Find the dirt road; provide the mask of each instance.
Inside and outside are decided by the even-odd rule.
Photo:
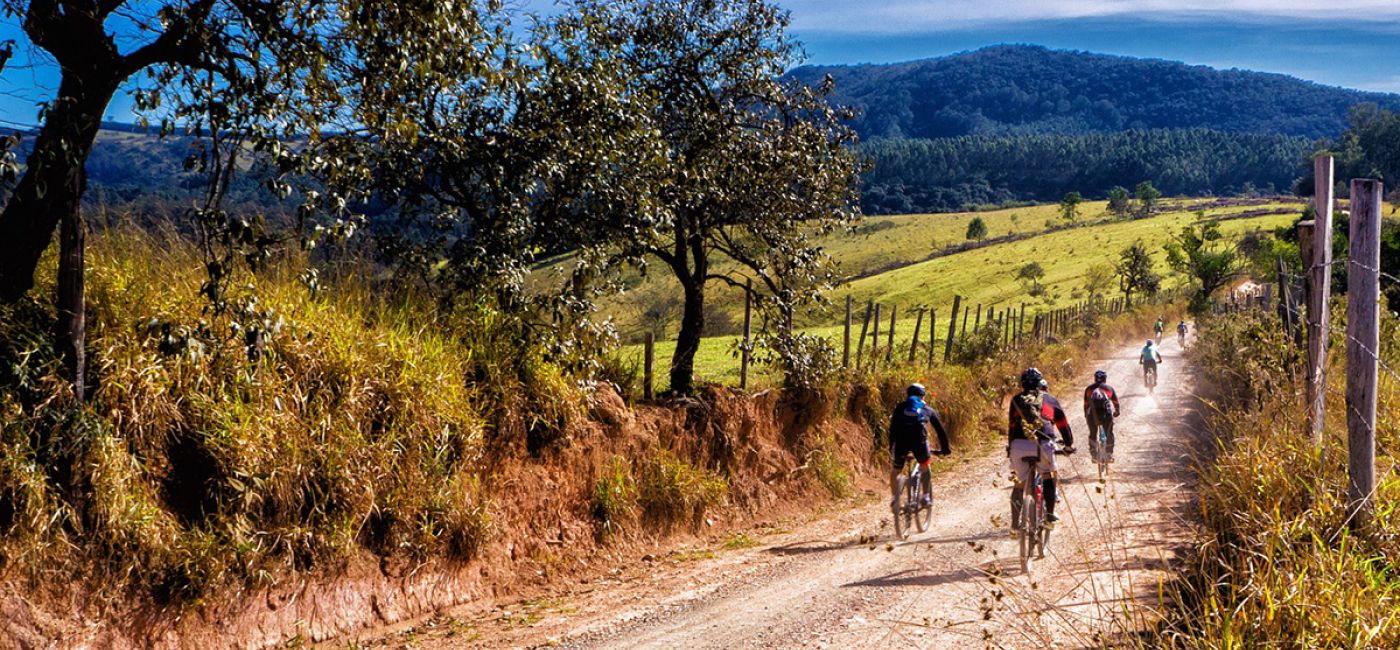
[[[1061,521],[1052,533],[1047,558],[1021,574],[1015,542],[1007,529],[1009,485],[1001,451],[963,461],[935,480],[936,509],[931,530],[903,540],[893,538],[884,495],[871,495],[861,507],[758,536],[760,547],[674,555],[554,597],[439,621],[375,640],[381,644],[433,647],[704,648],[801,647],[832,648],[1093,647],[1100,637],[1132,629],[1155,608],[1158,583],[1189,534],[1180,516],[1189,499],[1189,442],[1194,436],[1192,381],[1174,337],[1164,343],[1160,382],[1152,395],[1143,386],[1137,361],[1138,343],[1101,362],[1123,402],[1115,464],[1106,483],[1100,483],[1088,454],[1080,397],[1088,375],[1071,385],[1051,386],[1070,414],[1081,453],[1061,460]]]

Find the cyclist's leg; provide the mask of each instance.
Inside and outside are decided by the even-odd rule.
[[[1026,456],[1037,455],[1037,446],[1034,441],[1024,440],[1011,440],[1009,447],[1008,463],[1013,479],[1013,487],[1010,497],[1012,530],[1019,530],[1021,526],[1021,511],[1024,492],[1024,487],[1030,483],[1031,474],[1026,465],[1021,459]]]
[[[1097,430],[1098,432],[1097,418],[1094,413],[1094,407],[1091,406],[1086,418],[1086,422],[1090,433],[1089,438],[1089,448],[1091,459],[1096,461],[1098,457],[1098,439]]]
[[[1047,519],[1049,521],[1056,521],[1055,508],[1057,500],[1057,468],[1054,451],[1054,446],[1052,442],[1046,441],[1040,444],[1041,452],[1040,462],[1037,470],[1043,475],[1043,490]]]
[[[1104,424],[1105,436],[1105,448],[1103,451],[1110,459],[1113,456],[1115,443],[1114,422],[1113,418],[1107,418]]]
[[[891,500],[890,504],[892,508],[897,505],[899,496],[899,479],[902,473],[906,450],[896,443],[891,445],[891,462],[890,481]]]

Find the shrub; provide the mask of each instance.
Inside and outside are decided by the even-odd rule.
[[[722,504],[729,488],[724,478],[690,464],[666,450],[661,450],[643,468],[638,487],[638,503],[645,515],[655,521],[668,524],[699,522],[707,510]]]
[[[595,481],[592,499],[592,511],[604,535],[615,533],[622,523],[634,517],[639,499],[638,489],[627,460],[619,456],[612,456]]]

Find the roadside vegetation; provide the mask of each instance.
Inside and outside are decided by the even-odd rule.
[[[1203,444],[1197,484],[1200,539],[1186,559],[1183,577],[1165,590],[1169,608],[1156,646],[1213,649],[1259,647],[1379,648],[1400,646],[1396,566],[1400,561],[1400,514],[1392,505],[1400,495],[1395,451],[1400,443],[1400,389],[1400,321],[1394,312],[1382,312],[1377,431],[1378,508],[1372,525],[1356,531],[1347,524],[1347,431],[1345,411],[1344,309],[1334,309],[1325,437],[1318,449],[1304,430],[1298,347],[1288,340],[1276,316],[1253,311],[1203,320],[1191,357],[1201,368],[1211,409]]]

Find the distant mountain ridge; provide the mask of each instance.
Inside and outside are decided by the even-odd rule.
[[[1400,110],[1400,95],[1360,91],[1323,85],[1280,74],[1233,69],[1226,70],[1162,60],[1125,57],[1024,45],[1001,45],[938,58],[899,63],[800,67],[790,73],[794,78],[813,84],[830,74],[835,81],[835,101],[861,111],[854,125],[862,137],[935,138],[975,135],[1070,134],[1117,132],[1132,129],[1208,128],[1233,133],[1275,134],[1319,138],[1336,136],[1346,128],[1349,109],[1361,103],[1373,103],[1390,110]]]

